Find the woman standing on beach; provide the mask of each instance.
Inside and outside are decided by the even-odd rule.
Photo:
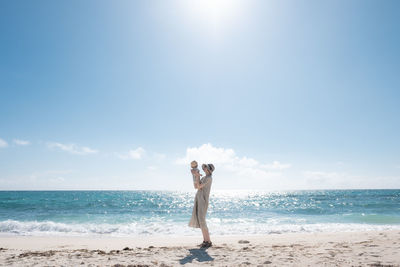
[[[212,174],[215,169],[214,164],[203,164],[202,168],[206,175],[201,178],[199,186],[196,188],[198,189],[195,197],[193,210],[191,219],[189,223],[189,227],[201,228],[203,236],[203,242],[201,245],[202,248],[207,248],[212,246],[212,242],[211,242],[208,229],[205,218],[207,210],[209,203],[209,197],[212,181]]]

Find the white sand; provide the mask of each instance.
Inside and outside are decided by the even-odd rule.
[[[362,232],[282,234],[238,236],[212,236],[213,246],[207,250],[201,249],[196,245],[202,242],[201,234],[197,237],[183,237],[159,236],[122,238],[68,237],[42,237],[0,236],[0,266],[7,266],[114,266],[194,266],[199,265],[222,266],[400,266],[400,231],[369,231]]]

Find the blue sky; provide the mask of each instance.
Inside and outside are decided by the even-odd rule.
[[[400,188],[400,77],[400,36],[399,1],[248,1],[207,0],[203,1],[0,1],[0,189],[147,189],[192,190],[187,161],[196,156],[200,162],[212,161],[216,166],[214,188],[219,189],[256,189],[269,190],[335,188]]]

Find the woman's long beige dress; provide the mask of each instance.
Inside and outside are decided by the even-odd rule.
[[[199,228],[207,228],[206,220],[205,220],[208,207],[209,203],[209,198],[212,181],[212,175],[208,175],[200,179],[200,183],[205,185],[202,189],[198,189],[194,200],[194,205],[191,218],[189,224],[190,227]]]

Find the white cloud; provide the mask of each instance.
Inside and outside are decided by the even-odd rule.
[[[157,166],[151,165],[146,167],[148,168],[147,169],[151,171],[157,170],[159,168]]]
[[[199,147],[187,148],[185,157],[177,159],[176,162],[178,164],[189,164],[193,160],[197,160],[200,164],[203,163],[224,164],[232,164],[237,158],[235,154],[234,150],[230,149],[218,148],[214,147],[210,144],[204,144]]]
[[[221,171],[226,176],[231,176],[233,172],[235,176],[247,178],[251,177],[256,178],[276,178],[281,176],[284,169],[290,168],[291,164],[283,164],[278,161],[275,161],[269,164],[263,164],[255,159],[246,157],[238,157],[233,149],[217,148],[208,143],[209,144],[204,144],[199,147],[187,148],[185,156],[176,160],[175,163],[188,165],[193,160],[197,160],[200,166],[203,163],[213,163],[216,167],[216,171]]]
[[[89,154],[93,154],[98,153],[98,151],[84,146],[78,146],[75,144],[65,144],[53,142],[51,142],[47,144],[49,148],[57,148],[70,153],[73,154],[85,155]]]
[[[13,141],[15,144],[23,146],[31,144],[30,143],[30,141],[17,139],[14,139]]]
[[[280,170],[287,169],[291,167],[291,164],[283,164],[278,161],[273,161],[273,163],[271,164],[262,164],[261,167],[265,169],[272,170]]]
[[[138,147],[137,149],[131,150],[128,153],[124,154],[118,154],[119,158],[126,160],[132,159],[137,160],[143,159],[142,158],[146,152],[142,147]]]
[[[154,155],[153,155],[156,160],[162,160],[166,158],[166,155],[161,153],[154,153]]]
[[[8,143],[4,140],[0,138],[0,148],[7,147],[8,145]]]

